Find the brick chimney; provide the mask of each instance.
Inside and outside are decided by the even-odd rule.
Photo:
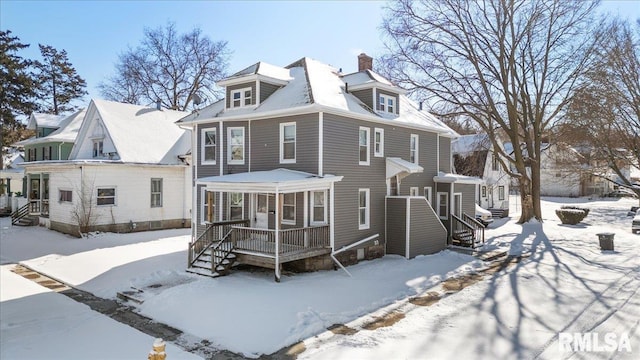
[[[369,56],[364,53],[361,53],[358,57],[358,71],[371,70],[372,70],[372,68],[373,58]]]

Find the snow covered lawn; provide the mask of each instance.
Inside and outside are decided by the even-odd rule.
[[[356,323],[378,309],[407,303],[407,298],[434,290],[441,291],[439,283],[443,278],[479,270],[484,264],[468,256],[448,251],[411,260],[390,256],[349,267],[352,277],[339,270],[284,276],[281,283],[274,283],[272,272],[233,271],[230,276],[213,279],[185,273],[188,231],[176,230],[129,234],[100,234],[84,239],[76,239],[40,228],[12,228],[2,219],[1,263],[21,262],[52,277],[104,298],[115,298],[118,291],[144,289],[144,303],[136,306],[142,314],[182,330],[186,335],[209,340],[218,347],[251,356],[266,354],[305,339],[306,350],[300,354],[301,358],[351,359],[427,358],[556,358],[571,354],[558,352],[558,333],[563,332],[627,332],[635,355],[640,351],[640,236],[631,234],[631,219],[626,217],[627,209],[638,202],[625,199],[595,201],[548,198],[543,203],[544,223],[515,224],[517,217],[513,206],[511,219],[499,219],[487,230],[488,248],[502,248],[513,254],[530,253],[530,258],[428,306],[410,308],[405,317],[393,325],[371,330],[363,329],[352,335],[330,335],[324,330],[331,325]],[[7,317],[5,304],[32,298],[28,291],[5,301],[5,270],[2,271],[2,354],[11,357],[27,353],[25,349],[33,347],[33,338],[11,337],[12,347],[5,352],[5,340],[14,329],[53,336],[25,315]],[[592,209],[584,221],[576,226],[561,225],[553,211],[562,205],[575,202]],[[615,252],[600,252],[596,232],[615,232]],[[42,296],[42,308],[51,312],[49,301]],[[638,358],[623,351],[615,356]],[[143,349],[149,348],[151,341],[141,340]],[[21,288],[26,285],[16,281],[9,286]],[[29,306],[38,308],[37,296]],[[65,358],[80,358],[70,351]],[[118,354],[105,353],[108,358],[118,358]],[[600,354],[607,359],[613,354]]]

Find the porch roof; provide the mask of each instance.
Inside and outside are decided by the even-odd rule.
[[[324,190],[330,189],[332,183],[337,182],[342,180],[343,176],[326,175],[322,176],[305,172],[279,168],[275,170],[248,172],[201,178],[196,181],[196,184],[205,185],[207,189],[215,191],[230,192],[257,193],[287,193],[303,191]]]
[[[434,182],[443,183],[448,183],[469,184],[480,184],[483,182],[480,178],[462,175],[458,174],[439,172],[438,175],[433,178]]]
[[[409,161],[404,160],[398,157],[386,157],[386,177],[387,179],[397,175],[402,178],[414,173],[420,173],[424,171],[423,167]]]

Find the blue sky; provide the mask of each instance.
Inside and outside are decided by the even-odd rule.
[[[38,58],[38,42],[67,50],[70,60],[81,76],[87,80],[89,95],[85,99],[100,97],[96,85],[112,73],[119,54],[130,46],[135,47],[142,39],[144,27],[161,27],[171,20],[183,32],[199,26],[212,40],[226,40],[232,53],[229,71],[235,72],[258,61],[284,66],[304,56],[311,57],[348,72],[357,71],[357,54],[365,52],[374,57],[384,51],[380,27],[385,2],[381,1],[116,1],[28,1],[0,0],[0,30],[10,30],[24,43],[32,44],[30,48],[21,53],[24,57]],[[608,11],[636,19],[640,18],[640,0],[604,1],[604,8]]]

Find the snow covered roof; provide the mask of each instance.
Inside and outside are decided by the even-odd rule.
[[[482,180],[476,177],[473,177],[462,175],[450,173],[438,172],[438,175],[433,178],[434,182],[445,183],[450,183],[473,184],[478,184],[482,183]]]
[[[416,173],[420,173],[424,171],[423,167],[408,161],[402,159],[397,157],[386,157],[386,179],[390,178],[399,174],[402,174],[401,179],[411,174]]]
[[[36,138],[32,138],[16,143],[18,145],[29,145],[52,142],[75,142],[77,135],[86,113],[86,109],[81,109],[70,115],[63,118],[59,125],[58,129],[47,136]]]
[[[420,110],[417,104],[404,95],[404,90],[395,88],[400,97],[399,116],[390,116],[376,112],[371,109],[352,94],[345,91],[345,80],[360,79],[367,78],[380,84],[391,86],[389,81],[370,71],[361,72],[342,77],[338,71],[331,66],[310,58],[303,58],[278,71],[273,71],[276,67],[262,63],[258,63],[237,73],[240,76],[260,72],[263,67],[266,73],[290,79],[264,101],[256,106],[229,110],[225,108],[225,101],[222,100],[196,111],[180,120],[179,123],[184,124],[217,120],[256,119],[321,111],[330,112],[359,119],[380,122],[387,122],[391,124],[433,131],[446,136],[455,137],[459,135],[434,116],[426,111]],[[281,70],[287,73],[280,73]]]
[[[274,79],[283,81],[287,81],[292,80],[289,74],[288,69],[273,65],[263,62],[258,62],[220,81],[219,84],[223,85],[227,83],[235,81],[237,79],[254,75],[259,75]]]
[[[341,176],[327,175],[321,176],[310,173],[280,168],[273,170],[238,173],[211,177],[201,178],[196,181],[196,184],[202,184],[220,191],[265,192],[294,192],[304,190],[315,190],[328,189],[331,183],[343,180]]]
[[[371,70],[366,70],[342,76],[343,81],[351,86],[356,86],[366,84],[372,84],[377,83],[390,86],[394,86],[389,80]]]
[[[58,128],[62,120],[66,118],[66,115],[59,115],[33,112],[30,116],[27,126],[28,129],[35,130],[40,127],[53,128]]]
[[[169,164],[179,164],[178,156],[187,153],[191,146],[190,133],[175,125],[176,121],[187,114],[186,112],[176,111],[164,109],[160,110],[144,106],[121,103],[96,99],[92,99],[86,114],[90,117],[94,111],[98,113],[107,133],[115,148],[120,161],[132,163]],[[83,141],[87,141],[90,135],[88,131],[91,121],[84,121],[80,133]],[[69,159],[77,159],[80,141],[78,141]]]
[[[491,143],[487,134],[482,133],[479,134],[462,135],[458,138],[452,141],[452,152],[455,154],[465,154],[477,151],[484,150],[489,150],[491,146]]]

